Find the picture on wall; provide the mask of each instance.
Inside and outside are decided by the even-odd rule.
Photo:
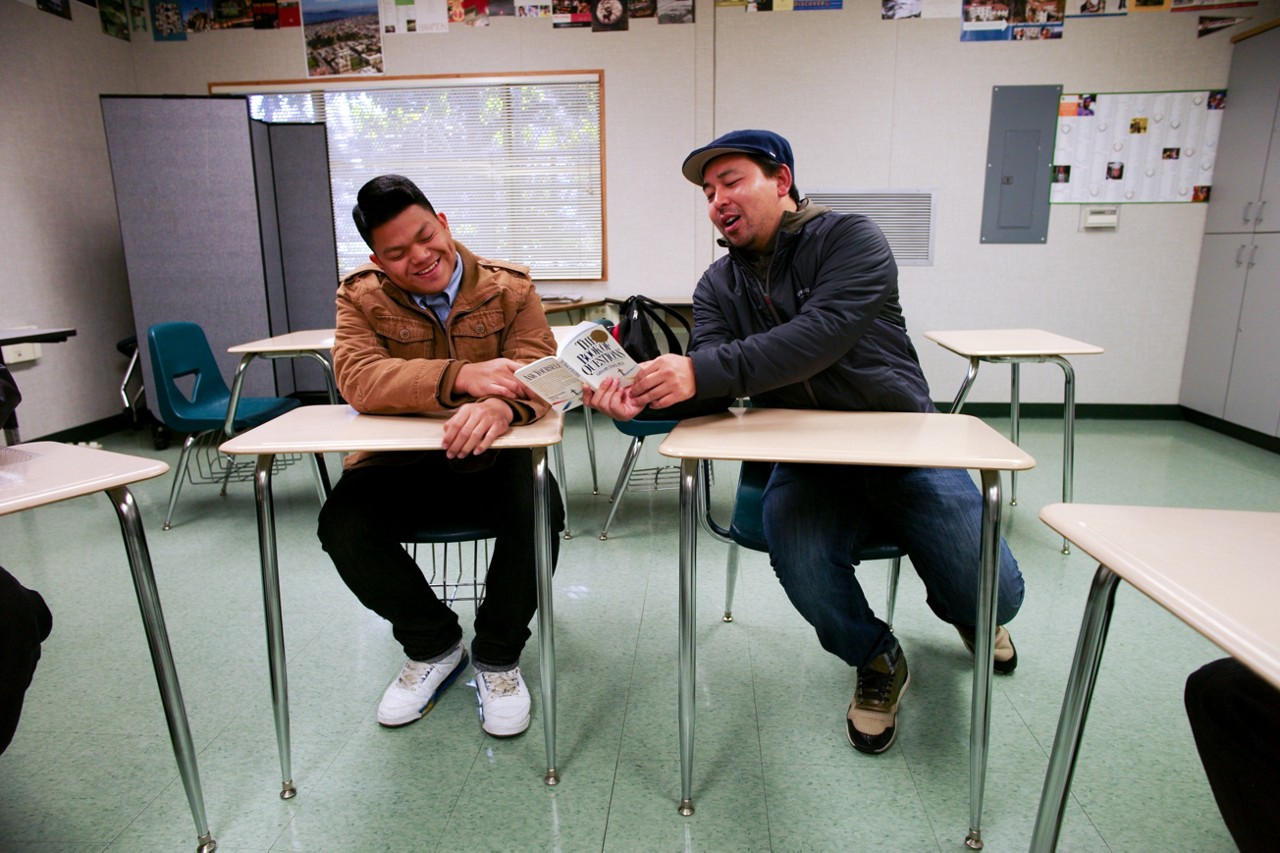
[[[1228,103],[1226,90],[1115,93],[1109,94],[1086,93],[1063,95],[1060,101],[1050,194],[1050,203],[1205,202],[1209,199],[1222,117]]]
[[[378,7],[375,0],[302,0],[301,5],[308,77],[357,74],[381,74],[383,70],[383,57]]]
[[[961,42],[1046,40],[1061,38],[1066,0],[962,0],[961,21]]]

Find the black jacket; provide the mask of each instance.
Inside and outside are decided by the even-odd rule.
[[[878,227],[864,216],[804,209],[792,229],[785,218],[765,277],[751,272],[753,257],[734,249],[708,267],[693,293],[694,328],[690,349],[697,385],[696,399],[704,404],[748,395],[756,406],[864,411],[935,411],[919,361],[907,333],[898,301],[897,270],[890,248]]]

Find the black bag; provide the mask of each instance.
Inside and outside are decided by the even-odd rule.
[[[620,314],[620,319],[615,329],[615,336],[626,352],[637,362],[649,361],[666,352],[682,356],[683,351],[674,331],[663,315],[674,317],[690,336],[690,324],[677,309],[641,295],[633,295],[624,301]],[[661,348],[654,331],[660,331],[665,339],[666,350]]]
[[[6,366],[0,363],[0,425],[7,425],[10,417],[22,398],[17,386]]]

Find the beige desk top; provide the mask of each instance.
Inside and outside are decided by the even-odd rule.
[[[233,346],[227,349],[231,353],[261,353],[315,351],[331,350],[334,344],[335,329],[302,330]]]
[[[660,445],[659,452],[668,457],[750,461],[811,462],[889,466],[961,468],[991,470],[1023,470],[1033,467],[1036,460],[983,422],[971,416],[928,413],[853,412],[771,409],[750,409],[739,415],[723,413],[681,421]]]
[[[229,454],[319,453],[353,451],[427,450],[440,448],[446,418],[442,416],[387,416],[362,414],[347,405],[301,406],[222,443],[220,450]],[[558,413],[551,412],[535,423],[514,428],[494,442],[493,448],[542,447],[560,443],[564,421]]]
[[[1280,688],[1280,513],[1197,509],[1076,504],[1055,504],[1044,507],[1039,514],[1045,523],[1170,612]]]
[[[0,515],[7,514],[101,491],[160,476],[170,470],[166,462],[56,442],[33,442],[0,449]]]
[[[991,330],[927,331],[924,336],[945,348],[966,357],[1007,357],[1049,355],[1079,355],[1100,354],[1105,351],[1097,346],[1038,329],[995,329]]]

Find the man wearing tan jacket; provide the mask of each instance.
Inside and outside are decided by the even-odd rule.
[[[443,451],[352,454],[320,516],[319,537],[344,581],[364,605],[388,620],[408,659],[378,704],[378,723],[392,728],[422,718],[468,665],[468,657],[458,616],[439,600],[402,544],[423,519],[464,527],[481,524],[497,531],[483,602],[477,610],[471,649],[485,732],[500,737],[519,735],[530,725],[530,695],[519,671],[519,659],[536,609],[534,487],[529,450],[490,450],[490,444],[512,426],[531,422],[546,414],[547,404],[527,394],[512,372],[519,365],[555,352],[554,340],[526,267],[478,258],[453,239],[445,214],[437,213],[419,187],[400,175],[383,175],[368,182],[359,192],[352,217],[371,251],[370,262],[344,276],[337,293],[337,327],[333,354],[336,379],[344,398],[358,411],[377,414],[446,414]],[[557,487],[551,486],[553,530],[563,526],[563,511]],[[558,553],[558,537],[553,537],[553,562]]]

